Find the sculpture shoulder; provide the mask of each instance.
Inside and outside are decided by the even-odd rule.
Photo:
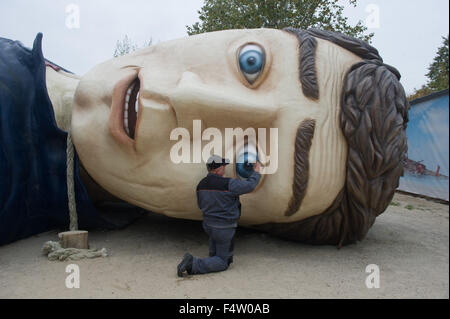
[[[74,94],[79,82],[79,77],[61,70],[56,71],[52,66],[47,65],[46,70],[46,81],[47,89],[50,100],[51,100],[55,115],[55,119],[59,128],[67,132],[70,129],[72,112],[72,107]]]

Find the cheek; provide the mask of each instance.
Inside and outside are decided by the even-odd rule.
[[[93,82],[84,80],[81,80],[81,81],[77,88],[74,98],[74,111],[88,109],[91,105],[95,104],[96,99],[97,101],[96,94],[96,90],[94,89]]]

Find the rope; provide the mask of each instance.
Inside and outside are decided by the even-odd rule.
[[[99,249],[89,249],[67,248],[62,248],[60,242],[49,241],[43,244],[42,250],[45,255],[47,255],[48,259],[52,261],[57,260],[61,261],[68,260],[78,260],[86,258],[106,257],[108,256],[106,248]],[[78,230],[78,218],[76,209],[76,205],[74,181],[74,147],[71,136],[71,132],[69,129],[67,137],[66,151],[67,157],[66,163],[67,167],[66,173],[67,179],[67,183],[68,203],[70,223],[69,227],[71,232]]]
[[[107,249],[103,248],[99,250],[97,249],[88,249],[66,248],[62,248],[60,242],[48,241],[42,246],[42,252],[47,256],[50,261],[54,261],[77,260],[87,258],[108,257]]]
[[[76,208],[76,204],[74,184],[74,148],[71,135],[71,130],[69,130],[67,137],[67,144],[66,148],[67,158],[66,167],[67,165],[67,181],[68,203],[70,223],[69,229],[72,231],[78,230],[78,220]]]

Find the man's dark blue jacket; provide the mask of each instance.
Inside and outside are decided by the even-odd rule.
[[[240,195],[248,193],[255,189],[260,180],[261,176],[258,172],[253,172],[247,180],[242,180],[222,177],[216,174],[210,173],[204,178],[200,182],[197,187],[197,193],[198,207],[202,210],[204,220],[209,226],[224,227],[236,227],[241,214],[241,204],[239,198]]]

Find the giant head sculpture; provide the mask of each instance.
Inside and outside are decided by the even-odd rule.
[[[157,213],[178,218],[201,220],[202,216],[196,202],[195,186],[206,173],[204,163],[174,163],[170,156],[174,141],[169,138],[173,129],[181,127],[190,132],[191,144],[195,143],[194,120],[201,121],[202,128],[215,128],[222,133],[228,128],[278,128],[278,164],[275,173],[265,175],[257,189],[252,193],[241,197],[242,207],[241,225],[254,226],[286,238],[318,244],[347,244],[363,239],[376,217],[386,209],[397,187],[407,149],[405,132],[408,119],[408,105],[397,69],[383,63],[376,49],[364,42],[338,33],[328,31],[288,29],[284,30],[257,29],[214,32],[154,45],[98,65],[79,80],[72,79],[67,86],[74,88],[71,127],[74,144],[83,166],[92,179],[111,194],[125,201]],[[235,165],[227,165],[227,176],[240,177]],[[50,68],[47,77],[53,84],[60,80]],[[58,119],[59,102],[53,97],[54,108]]]

